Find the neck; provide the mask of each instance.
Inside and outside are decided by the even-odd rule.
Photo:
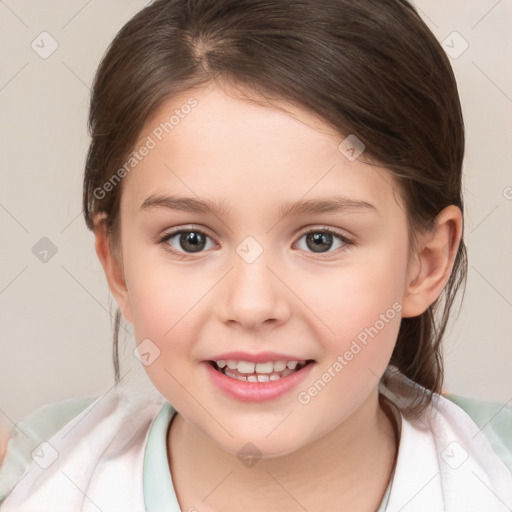
[[[395,463],[397,450],[394,421],[389,410],[381,408],[377,387],[364,403],[345,421],[322,437],[288,455],[261,459],[252,467],[244,467],[237,456],[221,449],[202,432],[186,421],[178,413],[173,419],[168,437],[168,450],[174,487],[182,510],[200,510],[205,512],[219,510],[226,512],[237,510],[242,506],[245,512],[265,510],[296,510],[305,509],[311,512],[325,510],[374,512],[378,508],[386,489]]]

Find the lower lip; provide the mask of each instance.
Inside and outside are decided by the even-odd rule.
[[[252,382],[242,381],[225,375],[214,368],[210,362],[204,361],[200,363],[206,366],[206,370],[215,385],[228,395],[240,401],[257,402],[261,402],[277,398],[292,390],[304,381],[312,369],[314,362],[311,362],[299,370],[287,376],[274,381],[258,382]]]

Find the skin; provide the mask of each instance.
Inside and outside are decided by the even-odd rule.
[[[126,320],[133,325],[137,344],[148,337],[161,353],[146,369],[151,380],[178,412],[168,432],[168,454],[173,481],[181,510],[216,511],[312,511],[328,510],[375,511],[387,486],[396,454],[393,425],[378,399],[378,381],[386,369],[396,342],[401,317],[420,315],[440,294],[450,274],[462,231],[461,211],[453,205],[440,212],[433,232],[417,233],[417,249],[410,251],[406,213],[396,184],[387,169],[365,163],[364,154],[352,162],[337,149],[343,137],[317,117],[282,101],[265,106],[217,82],[175,97],[160,106],[140,133],[140,142],[193,95],[199,103],[122,181],[121,226],[117,257],[112,250],[100,214],[96,218],[96,249],[112,291]],[[297,359],[315,359],[315,365],[303,385],[276,399],[260,403],[236,401],[211,385],[201,361],[230,350],[275,351],[297,355]],[[397,301],[403,308],[308,404],[300,404],[296,396],[322,377],[364,328],[372,325]],[[317,214],[279,216],[281,203],[337,195],[370,203],[377,209],[357,209]],[[176,211],[161,206],[141,211],[141,204],[152,194],[196,196],[224,203],[230,216]],[[209,237],[201,253],[192,253],[179,243],[179,235],[162,244],[158,238],[179,227],[202,231]],[[334,236],[330,246],[317,253],[304,235],[308,229],[328,227],[355,242],[348,246]],[[253,263],[247,263],[235,250],[250,235],[264,251]],[[249,441],[262,453],[253,467],[243,465],[236,454]],[[164,247],[168,246],[186,257],[182,260]]]

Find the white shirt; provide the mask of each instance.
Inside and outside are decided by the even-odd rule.
[[[8,512],[165,512],[180,512],[167,460],[167,429],[176,411],[166,400],[143,404],[128,400],[115,388],[91,402],[39,447],[11,492],[3,502],[1,491],[9,477],[5,466],[0,472],[0,512]],[[379,391],[390,401],[401,434],[395,471],[378,512],[506,512],[512,510],[512,473],[495,451],[484,433],[462,408],[440,395],[435,395],[433,404],[417,419],[407,411],[422,388],[391,368],[386,373],[391,377],[387,386],[381,383]],[[506,443],[512,440],[512,408],[507,408],[507,426],[511,434]],[[13,460],[14,444],[9,444],[5,461]],[[509,443],[506,449],[506,457],[512,457],[512,449]],[[19,422],[20,428],[30,429],[29,423]]]

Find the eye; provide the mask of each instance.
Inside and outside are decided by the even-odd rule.
[[[207,241],[212,239],[206,233],[200,230],[191,228],[187,229],[182,228],[164,235],[158,242],[163,244],[165,249],[171,252],[178,258],[184,258],[190,254],[199,253],[212,247],[207,247]],[[333,251],[329,251],[332,247],[337,239],[338,243],[337,249],[356,244],[340,233],[326,227],[311,229],[302,235],[297,244],[305,237],[306,243],[306,248],[299,247],[299,249],[320,254]]]
[[[352,241],[343,235],[329,228],[324,227],[322,228],[318,228],[312,229],[303,234],[299,241],[305,237],[307,248],[311,249],[312,252],[319,253],[326,253],[332,246],[335,238],[341,242],[335,249],[352,245],[355,245]]]
[[[203,251],[207,243],[207,239],[211,239],[208,235],[202,231],[195,229],[180,229],[165,235],[158,241],[164,245],[166,249],[174,253],[179,257],[180,255],[197,253]]]

